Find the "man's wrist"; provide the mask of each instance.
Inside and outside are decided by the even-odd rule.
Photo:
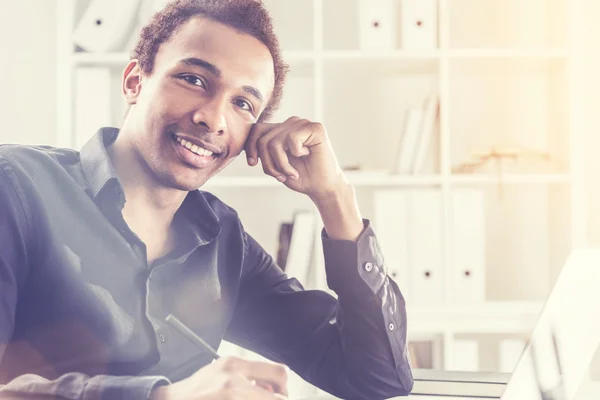
[[[159,386],[156,386],[150,393],[149,400],[167,400],[168,398],[167,389],[168,391],[167,386],[163,385]]]
[[[329,238],[336,240],[347,240],[356,241],[364,229],[363,221],[356,200],[354,188],[350,184],[346,183],[326,196],[319,196],[311,197],[321,216],[324,226]]]

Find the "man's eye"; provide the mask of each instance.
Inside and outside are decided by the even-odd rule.
[[[251,105],[248,101],[239,99],[241,100],[236,100],[236,104],[241,108],[247,111],[252,111],[252,107]]]
[[[204,88],[206,87],[203,81],[203,80],[198,77],[191,75],[185,75],[180,78],[191,84],[197,86]]]

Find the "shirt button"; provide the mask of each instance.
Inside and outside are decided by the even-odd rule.
[[[159,338],[162,343],[166,342],[165,341],[165,338],[163,334],[159,334]]]
[[[122,191],[121,187],[119,186],[115,186],[114,190],[117,195],[121,195]]]
[[[394,331],[395,329],[395,325],[393,323],[389,323],[388,328],[390,331]]]
[[[371,272],[373,268],[373,264],[371,262],[367,262],[364,264],[364,268],[367,272]]]

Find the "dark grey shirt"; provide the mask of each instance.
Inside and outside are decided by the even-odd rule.
[[[129,229],[121,213],[126,200],[106,150],[119,133],[115,128],[102,128],[80,152],[44,146],[0,145],[0,398],[40,398],[43,394],[72,399],[146,399],[155,386],[181,380],[211,361],[211,355],[164,319],[170,313],[215,348],[223,338],[287,365],[307,380],[340,397],[348,399],[377,399],[408,394],[413,384],[406,349],[406,317],[404,300],[396,284],[386,275],[383,259],[368,219],[357,243],[323,238],[328,284],[338,294],[338,300],[324,292],[304,290],[297,280],[288,278],[266,252],[244,230],[235,211],[208,192],[190,191],[175,217],[178,240],[174,251],[148,265],[144,243]]]

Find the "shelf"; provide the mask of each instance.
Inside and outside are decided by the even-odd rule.
[[[344,59],[357,60],[386,59],[393,60],[432,60],[441,58],[441,53],[437,50],[411,51],[399,50],[381,51],[359,50],[327,50],[320,53],[324,59],[335,60],[346,60]]]
[[[386,186],[391,187],[409,187],[440,186],[445,181],[441,175],[394,175],[384,172],[364,172],[346,171],[345,173],[351,184],[362,187]],[[497,175],[491,174],[464,174],[466,175],[451,175],[450,182],[454,184],[503,184],[516,185],[527,184],[531,185],[558,184],[568,184],[572,178],[567,174],[531,174],[523,175],[513,174],[504,176],[499,181]],[[231,188],[236,187],[284,187],[277,180],[266,176],[217,176],[206,183],[207,187]]]
[[[521,59],[525,58],[558,59],[567,58],[568,54],[567,50],[561,49],[453,49],[449,51],[449,58],[477,58],[481,59],[492,58],[509,58]]]
[[[432,186],[441,185],[442,179],[440,175],[425,175],[411,176],[393,175],[383,172],[362,172],[346,171],[346,175],[351,184],[362,187],[367,186],[398,186],[403,187]],[[224,188],[247,187],[247,188],[278,187],[284,188],[285,186],[271,177],[265,175],[256,177],[230,176],[218,176],[208,181],[205,185],[208,188]]]
[[[71,61],[73,66],[90,65],[119,66],[124,66],[130,59],[130,54],[126,52],[100,53],[77,52],[72,54]],[[286,61],[307,61],[315,59],[315,53],[312,51],[283,51],[283,56]]]
[[[505,184],[560,184],[569,183],[572,177],[568,174],[508,174],[500,176],[493,174],[453,174],[450,181],[455,184],[496,184],[500,183]]]
[[[480,304],[461,304],[442,306],[423,306],[407,307],[408,326],[409,332],[420,333],[441,333],[445,332],[482,334],[489,333],[528,333],[534,326],[543,307],[543,302],[508,302],[488,302]]]
[[[308,61],[320,58],[328,60],[371,60],[375,59],[398,60],[434,60],[442,58],[445,53],[436,50],[400,50],[378,51],[354,50],[327,50],[320,52],[309,50],[303,50],[283,51],[285,61]],[[509,58],[526,58],[559,59],[568,57],[568,51],[561,49],[464,49],[454,49],[447,52],[449,58],[476,58],[480,59]],[[104,53],[96,53],[78,52],[72,54],[72,64],[76,66],[83,65],[123,65],[129,61],[130,54],[126,52]]]

